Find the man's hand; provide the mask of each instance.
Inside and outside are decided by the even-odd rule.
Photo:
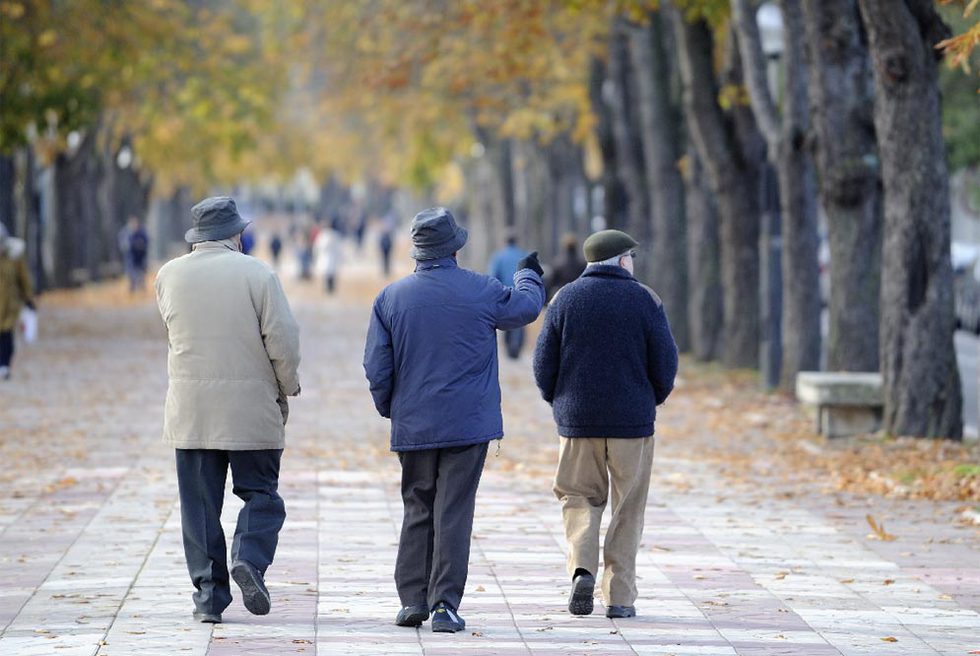
[[[538,260],[538,252],[534,251],[519,261],[517,265],[517,270],[529,269],[536,272],[539,276],[543,276],[544,272]]]
[[[282,415],[283,423],[284,427],[288,420],[289,412],[289,408],[288,401],[286,395],[280,395],[277,400]]]

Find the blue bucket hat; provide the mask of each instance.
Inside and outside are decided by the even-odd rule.
[[[413,219],[411,226],[411,234],[413,245],[411,256],[416,260],[422,261],[442,258],[451,255],[459,250],[467,242],[468,232],[462,227],[457,225],[451,212],[446,207],[434,207],[419,212]]]
[[[185,241],[192,244],[207,241],[215,241],[230,238],[242,232],[251,223],[242,218],[238,212],[236,204],[232,198],[225,196],[218,196],[204,199],[191,208],[191,212],[193,220],[193,227],[185,233]]]

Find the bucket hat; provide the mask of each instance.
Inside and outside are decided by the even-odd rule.
[[[230,197],[224,196],[208,197],[195,205],[191,209],[193,221],[193,227],[185,233],[185,241],[192,244],[207,241],[214,241],[230,238],[242,232],[251,223],[242,218],[238,212],[235,201]]]
[[[451,212],[446,207],[434,207],[419,212],[413,219],[411,226],[411,234],[413,246],[410,256],[419,261],[436,259],[448,256],[458,251],[466,243],[468,236],[466,229],[456,224],[455,220]]]

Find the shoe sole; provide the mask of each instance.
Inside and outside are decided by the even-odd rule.
[[[243,595],[243,602],[247,610],[254,615],[265,615],[269,613],[271,605],[271,601],[267,592],[263,590],[250,569],[245,566],[240,565],[232,568],[231,573],[233,579],[240,588]]]
[[[465,625],[461,626],[448,623],[434,623],[432,625],[432,632],[437,633],[455,633],[465,629]]]
[[[589,615],[593,613],[594,607],[594,598],[595,578],[591,576],[582,576],[573,582],[573,587],[569,598],[568,607],[569,612],[574,615]]]
[[[400,620],[396,620],[395,624],[398,626],[407,627],[419,627],[424,621],[428,619],[428,613],[424,613],[418,612],[419,613],[414,613]]]
[[[634,612],[620,613],[607,613],[606,617],[610,619],[625,619],[635,617],[636,615],[635,610]]]
[[[222,623],[221,615],[214,614],[198,613],[194,613],[193,617],[197,621],[203,623],[209,623],[213,624]]]

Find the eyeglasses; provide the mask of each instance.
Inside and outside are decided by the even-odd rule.
[[[636,259],[637,255],[637,251],[633,250],[630,251],[626,254],[633,259]]]

